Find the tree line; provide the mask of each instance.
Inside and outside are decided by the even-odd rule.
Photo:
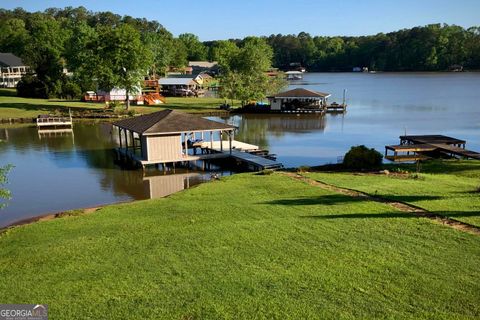
[[[221,69],[222,96],[242,100],[259,99],[285,85],[280,79],[267,77],[264,72],[273,66],[284,70],[289,68],[292,62],[300,63],[310,71],[351,71],[353,67],[367,67],[373,70],[392,71],[431,71],[446,70],[453,65],[461,65],[469,69],[480,69],[480,27],[464,28],[457,26],[436,24],[372,36],[350,37],[330,37],[312,36],[304,32],[294,35],[272,35],[268,37],[258,37],[202,42],[193,33],[185,33],[175,37],[157,21],[118,15],[110,12],[92,12],[82,7],[67,7],[63,9],[51,8],[44,11],[31,13],[19,8],[12,10],[0,9],[0,51],[13,53],[21,57],[35,72],[23,78],[17,89],[20,95],[43,97],[76,97],[86,90],[107,89],[119,86],[133,91],[142,78],[163,76],[169,68],[182,68],[190,61],[208,60],[218,61]],[[65,68],[74,73],[70,78],[63,72]]]
[[[329,37],[311,36],[307,33],[302,32],[297,35],[272,35],[266,39],[274,51],[274,65],[283,68],[287,68],[290,62],[299,62],[310,71],[350,71],[355,67],[366,67],[372,70],[385,71],[447,71],[451,66],[458,65],[473,70],[480,70],[480,27],[473,27],[466,29],[455,25],[435,24],[425,26],[369,36],[349,37]]]

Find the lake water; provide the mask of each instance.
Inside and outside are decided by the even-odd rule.
[[[383,152],[385,144],[398,144],[398,136],[404,134],[443,134],[467,140],[467,148],[480,151],[480,73],[307,73],[301,81],[291,82],[291,86],[331,93],[330,102],[342,100],[343,89],[347,89],[348,110],[346,114],[310,115],[236,115],[229,117],[212,119],[233,124],[239,127],[235,139],[258,145],[277,155],[279,160],[287,167],[333,163],[353,145],[364,144]],[[211,173],[198,168],[186,170],[177,169],[174,173],[149,172],[145,177],[141,170],[124,170],[114,163],[113,151],[114,143],[110,135],[111,125],[104,123],[80,123],[74,124],[74,132],[55,137],[40,136],[35,127],[0,128],[0,166],[9,163],[16,165],[9,175],[10,182],[7,186],[13,193],[7,207],[0,211],[0,227],[25,219],[48,213],[70,209],[97,206],[103,204],[164,196],[210,179]],[[224,176],[231,173],[214,167],[213,170]]]
[[[337,157],[344,155],[352,145],[362,144],[375,148],[383,153],[385,144],[398,144],[400,134],[443,134],[467,140],[467,148],[480,151],[480,73],[306,73],[303,80],[290,82],[292,88],[300,87],[332,94],[328,101],[342,103],[343,89],[347,89],[347,113],[343,115],[330,114],[323,118],[305,115],[292,116],[280,115],[271,115],[267,116],[251,115],[234,116],[227,120],[240,127],[240,134],[237,138],[263,147],[278,155],[278,159],[287,166],[314,165],[337,162]]]

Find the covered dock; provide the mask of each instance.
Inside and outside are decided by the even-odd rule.
[[[331,95],[327,93],[319,92],[301,88],[298,88],[279,93],[273,96],[268,97],[271,107],[271,111],[286,112],[312,111],[321,112],[325,112],[327,104],[327,100]]]
[[[234,157],[241,161],[246,153],[259,147],[234,140],[234,132],[236,127],[181,112],[170,110],[165,110],[149,114],[118,121],[113,123],[116,138],[119,146],[117,150],[119,154],[132,160],[144,168],[149,165],[155,165],[202,160],[207,160]],[[256,157],[256,169],[265,169],[271,163],[265,164],[265,159],[259,156],[251,155],[249,161]],[[282,167],[279,163],[274,167]]]
[[[465,149],[466,141],[459,139],[442,135],[404,135],[400,137],[400,145],[391,145],[385,146],[385,158],[395,162],[412,161],[425,160],[431,158],[444,156],[451,157],[459,157],[475,159],[480,159],[480,153]],[[393,155],[388,152],[393,151]]]

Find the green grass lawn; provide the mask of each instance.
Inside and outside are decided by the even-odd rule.
[[[371,319],[375,318],[402,319],[475,319],[480,317],[480,268],[480,237],[459,231],[407,213],[402,213],[387,205],[330,192],[276,173],[271,175],[240,174],[202,185],[166,198],[105,207],[94,213],[66,217],[13,228],[0,235],[0,302],[5,303],[48,303],[51,319],[299,319]]]
[[[95,111],[101,111],[105,108],[105,103],[88,103],[77,101],[54,99],[37,99],[17,97],[15,89],[0,89],[0,118],[34,118],[40,114],[59,113],[68,113],[69,108],[74,112]],[[167,97],[167,103],[159,106],[132,106],[131,108],[138,113],[148,113],[162,110],[168,108],[192,113],[197,112],[206,112],[219,111],[219,105],[225,101],[219,98],[198,98],[190,97],[186,98],[178,97]]]
[[[310,173],[305,175],[313,179],[337,186],[353,189],[393,200],[409,203],[435,213],[480,227],[480,161],[433,161],[425,163],[417,179],[415,175],[382,175],[339,173]],[[393,174],[396,168],[415,170],[413,166],[389,166]]]

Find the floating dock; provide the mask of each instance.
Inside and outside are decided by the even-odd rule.
[[[70,129],[73,125],[73,123],[71,115],[68,117],[62,117],[46,115],[41,115],[37,117],[36,122],[38,128],[45,128],[70,127]]]
[[[326,112],[338,113],[342,113],[346,112],[347,106],[347,104],[343,103],[342,104],[332,103],[333,104],[328,104],[326,107]]]
[[[385,146],[385,159],[396,162],[417,161],[445,156],[450,157],[460,157],[470,159],[475,159],[480,160],[480,153],[465,149],[466,141],[442,135],[405,135],[400,137],[400,145],[391,145]],[[389,154],[389,151],[393,151],[393,155]]]

